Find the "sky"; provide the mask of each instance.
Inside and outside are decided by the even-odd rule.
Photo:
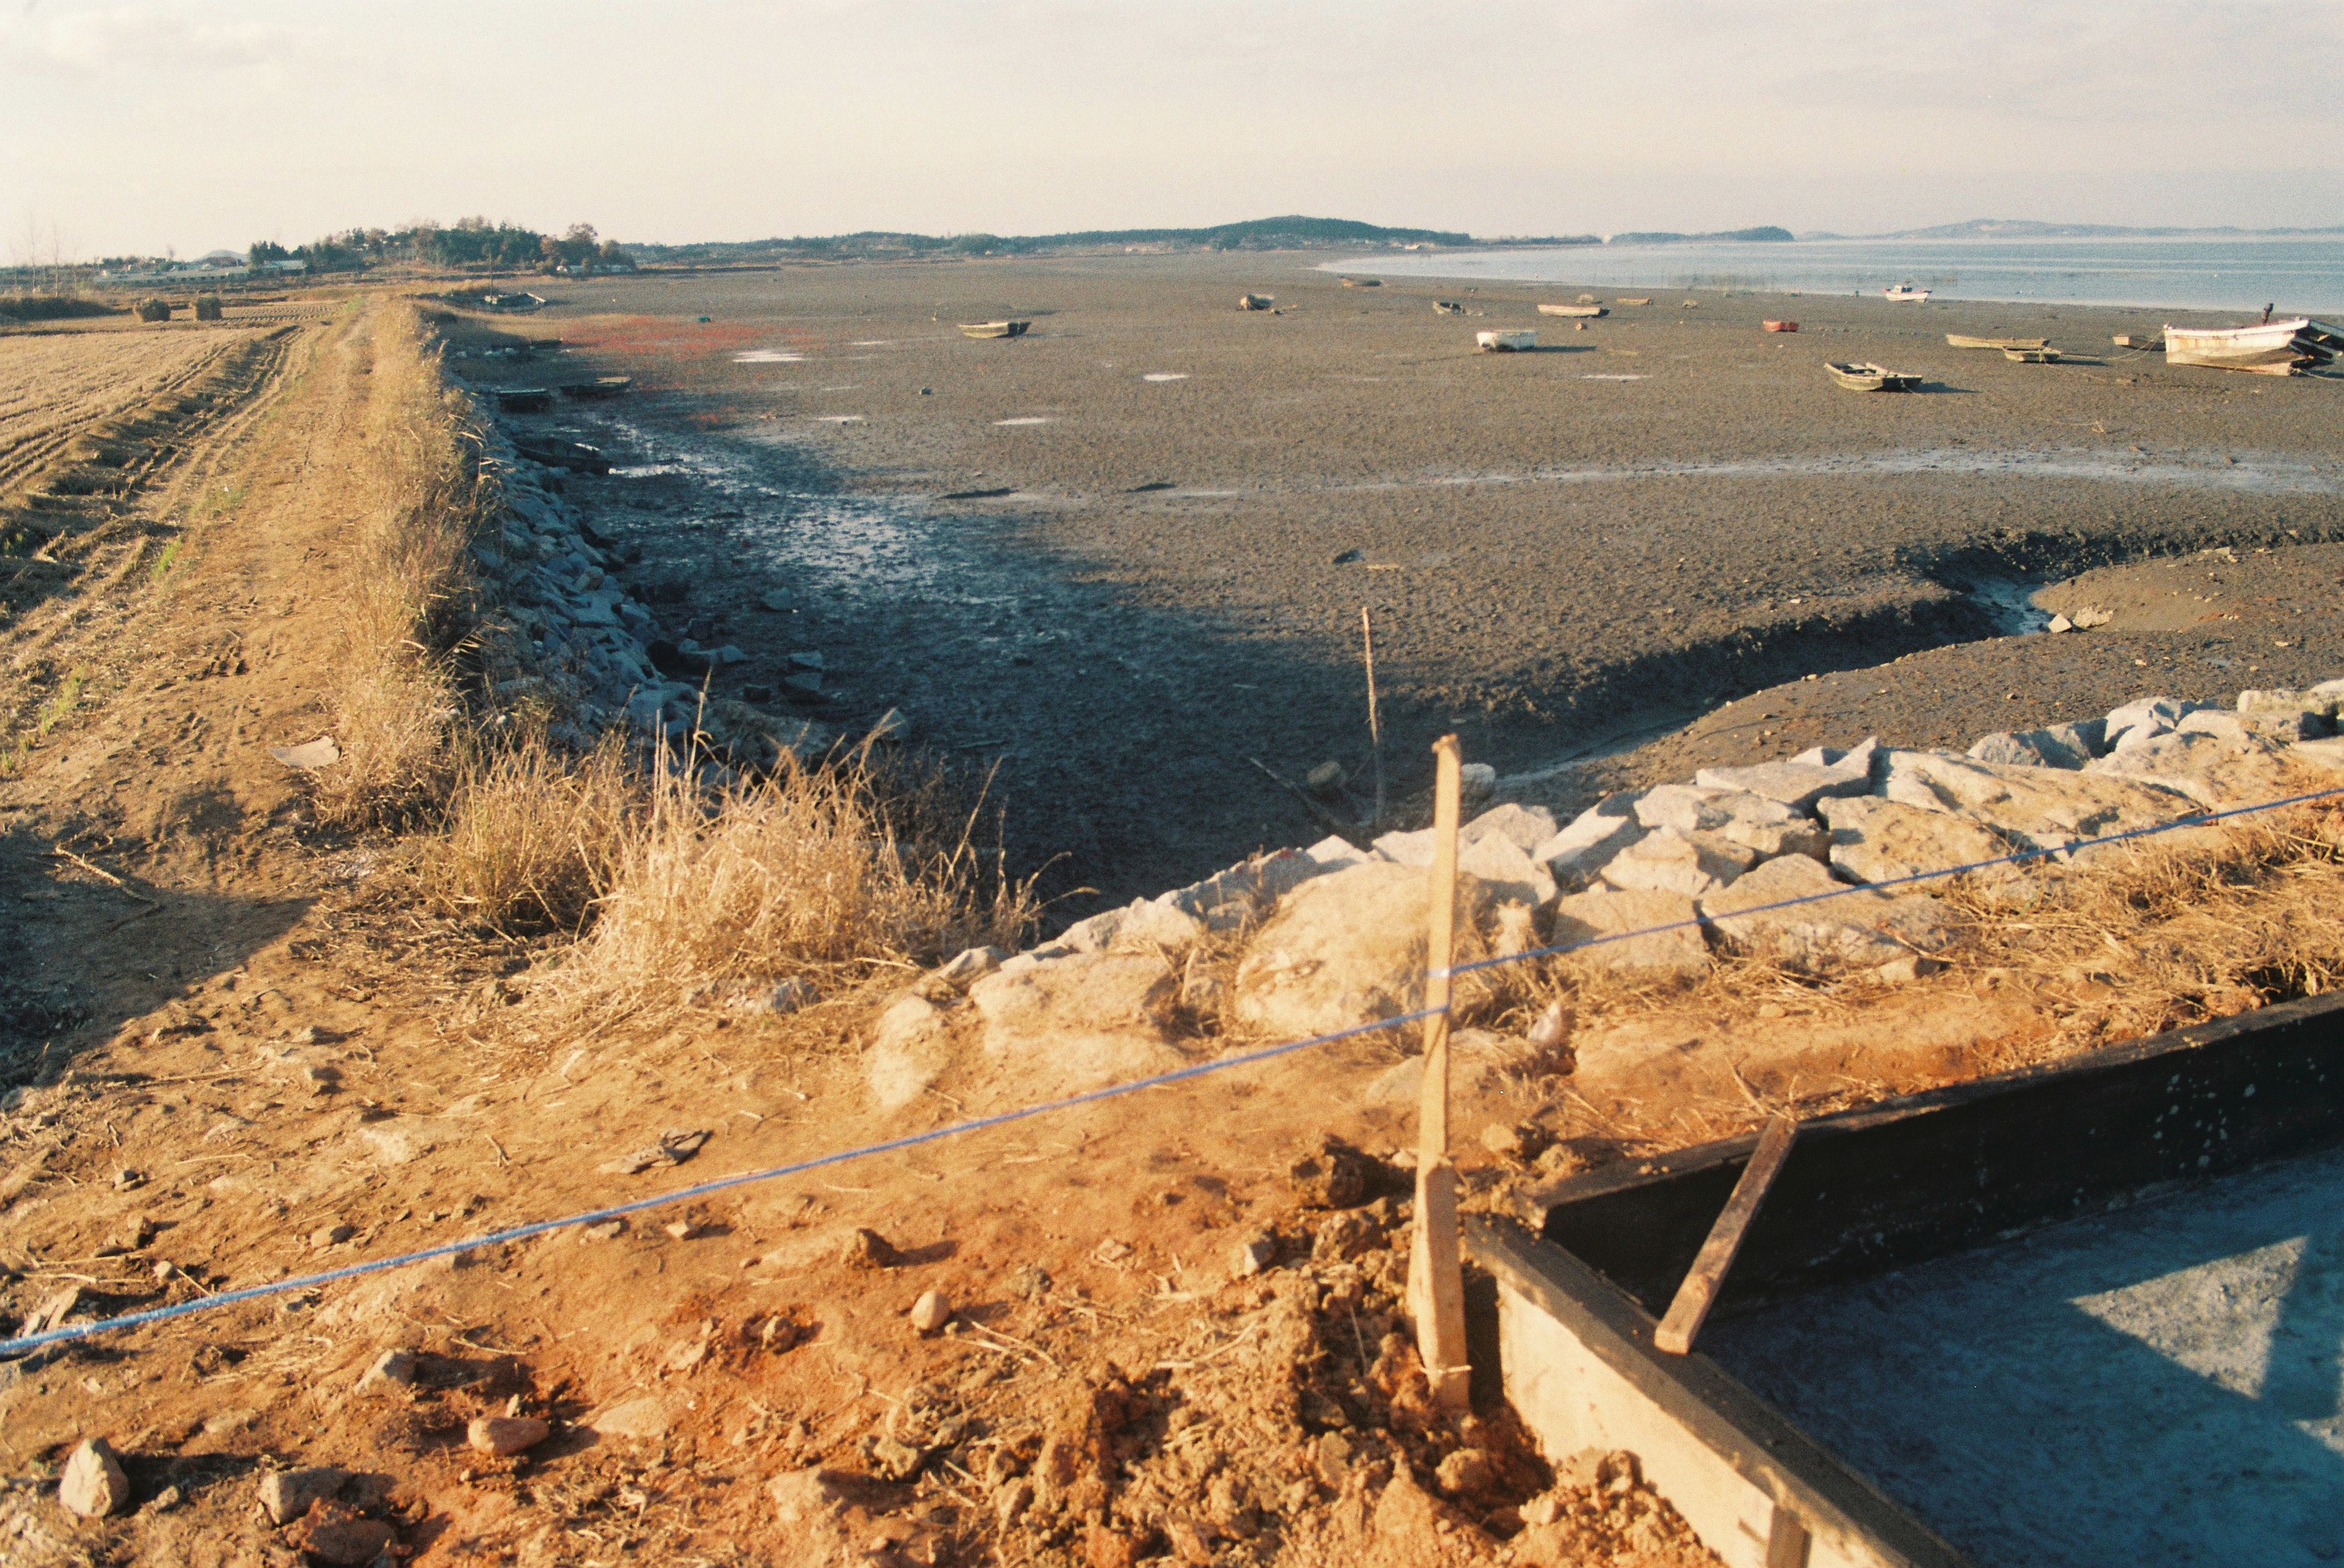
[[[2334,0],[1961,0],[1929,6],[1844,0],[0,0],[0,256],[20,262],[298,243],[337,229],[481,215],[548,229],[591,222],[608,238],[670,242],[881,229],[1010,233],[1210,224],[1289,212],[1504,235],[1781,226],[1861,234],[1985,216],[2143,225],[2321,226],[2344,218],[2344,6]]]

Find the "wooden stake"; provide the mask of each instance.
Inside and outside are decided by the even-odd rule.
[[[1794,1119],[1779,1116],[1768,1124],[1734,1189],[1654,1334],[1655,1348],[1672,1354],[1687,1354],[1768,1189],[1787,1158],[1799,1128]]]
[[[1461,1412],[1469,1404],[1470,1377],[1465,1334],[1455,1172],[1448,1158],[1448,1009],[1451,995],[1461,763],[1458,738],[1453,733],[1437,741],[1433,863],[1430,881],[1425,1030],[1418,1163],[1409,1300],[1417,1326],[1420,1353],[1437,1405]]]
[[[1369,721],[1370,731],[1374,786],[1372,824],[1380,831],[1385,820],[1386,796],[1384,764],[1379,724],[1379,710],[1375,676],[1371,622],[1369,606],[1362,604],[1363,656],[1365,664]]]

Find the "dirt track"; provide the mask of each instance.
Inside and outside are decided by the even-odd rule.
[[[1030,865],[1061,855],[1053,886],[1146,894],[1318,829],[1246,759],[1296,775],[1329,756],[1365,771],[1359,610],[1373,608],[1396,777],[1416,785],[1430,736],[1459,727],[1472,756],[1517,773],[1815,671],[1851,671],[1997,630],[2029,581],[2215,544],[2285,549],[2344,532],[2344,470],[2333,443],[2339,386],[2176,369],[2108,348],[2109,334],[2155,324],[2148,313],[1738,296],[1662,295],[1578,329],[1531,307],[1576,290],[1342,286],[1296,257],[845,267],[599,281],[555,289],[556,308],[504,329],[571,344],[558,357],[461,367],[490,385],[614,369],[639,375],[642,395],[524,420],[608,445],[633,471],[573,484],[611,529],[644,544],[672,632],[746,650],[733,684],[780,686],[789,652],[819,652],[830,664],[828,716],[850,728],[899,704],[943,747],[1001,768],[1013,841]],[[2285,650],[2228,625],[2159,625],[2126,656],[2086,659],[2096,674],[2039,683],[2015,672],[2074,666],[2083,640],[1939,655],[1925,683],[1901,666],[1865,675],[1834,735],[1915,741],[2074,717],[2134,696],[2145,667],[2183,684],[2220,684],[2225,658],[2278,684],[2344,667],[2321,568],[2309,568],[2268,608]],[[2027,367],[1945,346],[1946,330],[2044,331],[2084,362]],[[1832,387],[1821,360],[1874,358],[1930,377],[1925,395],[1858,397]],[[1537,326],[1541,353],[1476,355],[1471,334],[1487,326]],[[1011,315],[1034,320],[1025,339],[970,342],[953,323]],[[1274,294],[1280,315],[1234,310],[1244,288]],[[1797,316],[1798,336],[1760,333],[1761,317]],[[1433,298],[1458,297],[1478,316],[1436,317]]]

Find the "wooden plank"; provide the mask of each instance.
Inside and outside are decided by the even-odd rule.
[[[1803,1522],[1793,1510],[1778,1502],[1773,1508],[1765,1550],[1765,1568],[1809,1568],[1811,1538]]]
[[[1655,1346],[1663,1352],[1687,1354],[1767,1192],[1786,1160],[1799,1130],[1795,1119],[1779,1116],[1766,1126],[1751,1158],[1655,1333]]]
[[[1462,757],[1456,734],[1436,742],[1435,855],[1430,875],[1428,933],[1424,1067],[1420,1106],[1419,1149],[1409,1294],[1422,1362],[1437,1404],[1454,1412],[1470,1407],[1470,1364],[1467,1348],[1454,1170],[1448,1158],[1448,1007],[1450,999]]]

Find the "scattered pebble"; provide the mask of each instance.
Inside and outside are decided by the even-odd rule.
[[[116,1512],[129,1500],[129,1482],[109,1444],[102,1438],[86,1439],[74,1449],[66,1464],[60,1482],[59,1501],[69,1511],[84,1518],[99,1518]]]
[[[900,1255],[895,1248],[876,1231],[866,1228],[858,1228],[849,1237],[845,1244],[842,1260],[847,1268],[857,1270],[882,1270],[894,1267],[900,1261]]]
[[[941,1330],[952,1318],[952,1311],[944,1296],[938,1291],[932,1290],[921,1294],[910,1310],[910,1320],[915,1330],[922,1335],[930,1335]]]
[[[485,1416],[474,1419],[467,1428],[467,1441],[474,1450],[497,1456],[508,1456],[526,1451],[544,1440],[551,1432],[550,1423],[541,1419],[515,1416]]]

